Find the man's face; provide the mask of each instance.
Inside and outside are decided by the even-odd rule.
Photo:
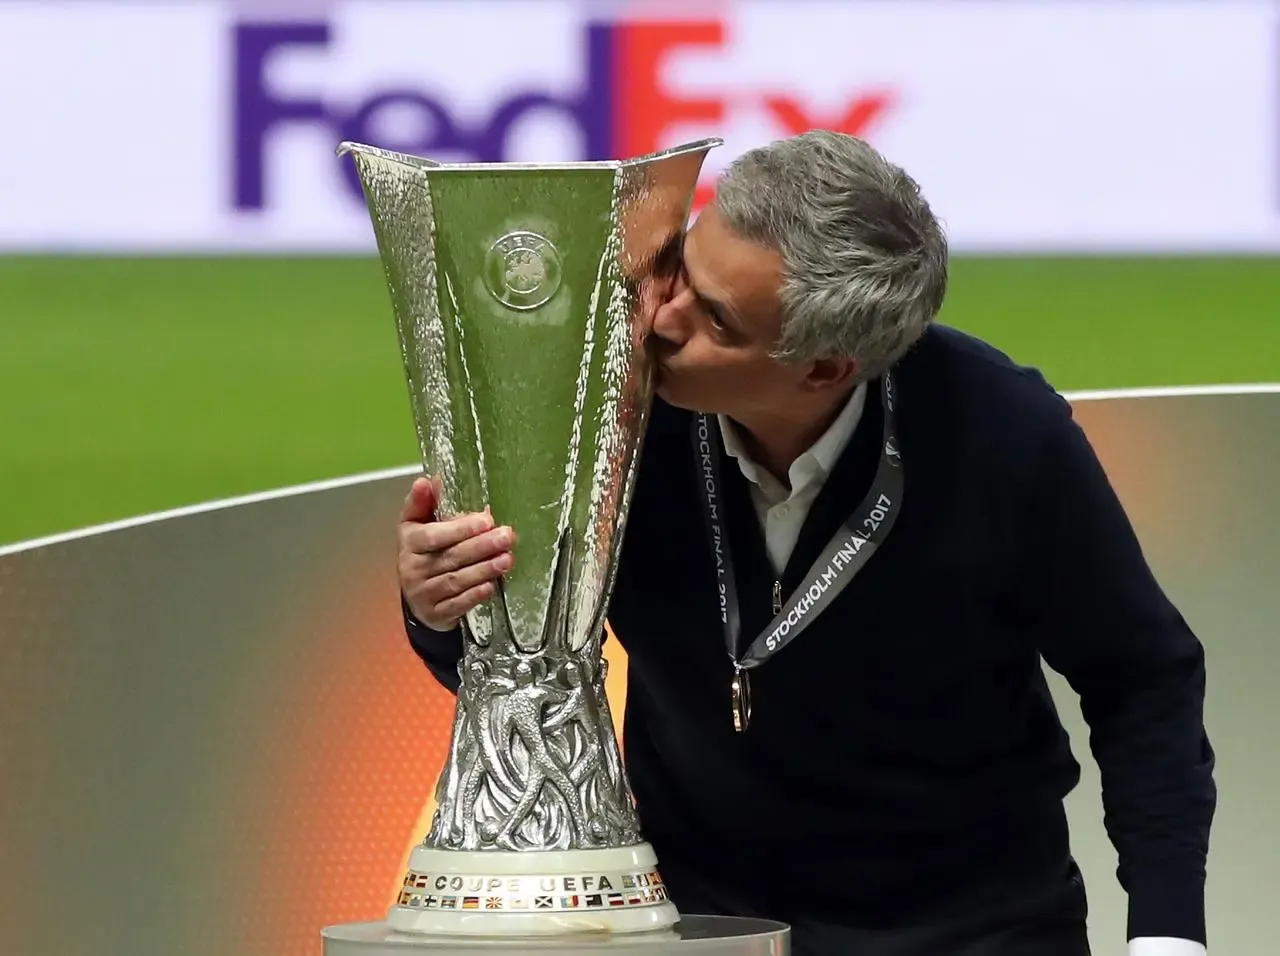
[[[673,406],[736,417],[758,410],[778,410],[793,401],[805,378],[805,365],[786,365],[770,357],[781,332],[779,293],[783,275],[781,254],[736,236],[724,223],[713,203],[702,212],[684,239],[682,265],[667,298],[654,315],[649,345],[656,360],[656,393]]]

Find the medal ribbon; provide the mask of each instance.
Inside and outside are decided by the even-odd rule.
[[[887,536],[900,511],[904,484],[902,461],[897,442],[893,381],[888,373],[881,382],[884,428],[880,461],[872,486],[856,510],[842,523],[779,612],[744,651],[740,653],[741,622],[733,560],[724,519],[718,425],[714,417],[700,412],[693,417],[692,439],[699,466],[699,484],[711,551],[715,562],[719,609],[727,651],[736,671],[733,685],[735,718],[739,730],[745,729],[750,707],[746,671],[759,666],[794,640],[834,599],[866,563]]]

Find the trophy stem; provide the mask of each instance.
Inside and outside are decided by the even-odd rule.
[[[623,767],[605,689],[606,661],[601,657],[598,635],[574,653],[552,646],[545,652],[525,655],[495,641],[486,646],[467,640],[450,749],[438,786],[437,807],[425,846],[452,851],[560,851],[627,847],[640,843],[639,822]]]

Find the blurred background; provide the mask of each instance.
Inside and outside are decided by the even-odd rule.
[[[379,916],[393,897],[403,858],[429,821],[431,790],[446,745],[453,700],[424,679],[399,632],[388,534],[417,452],[393,322],[359,185],[335,146],[352,139],[441,159],[553,161],[626,157],[708,135],[726,140],[708,162],[700,204],[723,165],[747,148],[817,126],[863,135],[918,180],[950,234],[954,271],[942,321],[981,335],[1074,395],[1161,574],[1207,641],[1236,640],[1221,657],[1212,717],[1223,733],[1226,820],[1212,932],[1234,934],[1232,952],[1269,953],[1280,925],[1266,899],[1280,877],[1280,834],[1265,829],[1277,852],[1257,850],[1270,792],[1280,774],[1268,736],[1280,559],[1274,494],[1280,421],[1271,404],[1171,404],[1150,412],[1086,401],[1120,389],[1280,383],[1280,2],[1272,0],[776,0],[593,3],[580,0],[0,0],[0,837],[0,953],[316,953],[320,925]],[[59,544],[49,537],[171,509],[371,472],[379,481]],[[1108,952],[1118,952],[1124,920],[1090,769],[1075,804]],[[1078,756],[1087,759],[1086,728],[1069,716]]]
[[[449,159],[557,160],[627,156],[708,134],[727,140],[707,164],[708,179],[738,151],[815,125],[863,135],[913,174],[947,225],[956,260],[944,318],[1041,367],[1060,389],[1280,380],[1280,8],[1271,0],[896,0],[765,0],[599,4],[572,0],[185,0],[5,0],[0,18],[0,544],[200,501],[413,462],[415,451],[392,321],[353,169],[334,155],[343,138]]]

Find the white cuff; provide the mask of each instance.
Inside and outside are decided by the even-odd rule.
[[[1129,943],[1129,956],[1206,956],[1206,947],[1198,942],[1179,938],[1161,937],[1134,938]]]

